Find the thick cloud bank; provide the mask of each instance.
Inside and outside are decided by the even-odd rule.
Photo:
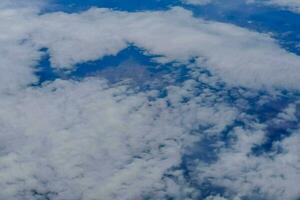
[[[49,48],[52,65],[58,68],[71,68],[74,64],[100,58],[106,55],[113,55],[132,43],[151,54],[162,55],[157,61],[162,62],[176,61],[182,63],[188,63],[191,59],[195,59],[198,65],[206,67],[231,85],[255,88],[268,88],[299,89],[300,58],[280,48],[273,39],[266,35],[253,32],[229,24],[205,21],[194,18],[190,12],[180,8],[174,8],[168,11],[154,12],[145,12],[129,13],[96,8],[79,14],[51,13],[39,16],[23,11],[6,10],[2,12],[3,26],[8,27],[4,29],[5,37],[18,37],[18,41],[38,48],[44,47]],[[30,51],[23,44],[18,50]],[[6,43],[10,38],[4,38]],[[13,60],[7,57],[9,63]]]
[[[3,1],[0,5],[0,145],[0,199],[25,200],[50,200],[165,199],[254,199],[297,200],[300,196],[298,187],[300,178],[299,137],[299,103],[297,96],[286,105],[278,108],[278,113],[264,121],[256,115],[253,104],[258,108],[300,89],[300,57],[283,49],[267,35],[254,32],[228,24],[202,20],[193,17],[191,12],[179,7],[164,11],[130,13],[98,8],[93,8],[84,12],[71,14],[60,12],[41,14],[37,0],[22,6],[18,1]],[[172,62],[174,70],[185,65],[188,79],[173,83],[170,73],[161,77],[161,81],[168,80],[169,84],[160,89],[141,90],[125,80],[113,84],[104,78],[96,77],[86,77],[80,80],[60,79],[35,85],[38,79],[35,67],[44,54],[43,48],[49,53],[51,67],[58,70],[73,70],[76,64],[99,59],[107,55],[114,55],[131,45],[143,49],[145,54],[156,55],[153,59],[159,64]],[[273,129],[279,129],[287,126],[286,135],[267,147]],[[261,95],[262,89],[268,89]],[[285,90],[284,95],[279,89]]]

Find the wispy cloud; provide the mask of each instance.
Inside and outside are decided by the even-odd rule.
[[[186,4],[196,5],[200,6],[209,4],[213,1],[211,0],[183,0],[182,2]]]
[[[297,0],[268,0],[262,1],[252,0],[248,0],[249,3],[262,3],[266,5],[278,6],[279,7],[290,10],[297,13],[300,13],[300,2]]]

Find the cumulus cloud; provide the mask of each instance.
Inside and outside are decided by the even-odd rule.
[[[145,49],[150,53],[164,56],[158,61],[165,62],[170,61],[187,62],[192,58],[197,58],[198,65],[205,66],[231,84],[255,88],[272,87],[298,89],[299,57],[283,50],[268,36],[242,29],[232,25],[214,22],[209,22],[198,19],[192,17],[191,13],[180,8],[176,8],[165,12],[148,12],[134,13],[120,12],[103,9],[93,9],[80,14],[49,14],[42,16],[40,22],[44,27],[33,34],[32,40],[39,45],[49,47],[53,65],[59,67],[70,67],[75,63],[97,58],[107,55],[115,54],[130,43]]]
[[[197,186],[208,180],[213,184],[225,187],[229,194],[213,194],[203,198],[210,199],[230,199],[249,195],[259,187],[260,194],[269,198],[294,199],[300,196],[295,186],[299,185],[299,155],[299,135],[296,130],[290,136],[275,144],[273,148],[282,149],[281,154],[251,155],[252,146],[263,144],[266,137],[266,124],[260,124],[254,116],[248,116],[239,109],[245,102],[240,101],[235,103],[229,100],[231,85],[248,87],[256,89],[269,88],[299,89],[299,57],[282,49],[268,36],[227,24],[201,20],[196,18],[188,11],[178,7],[167,11],[130,13],[96,8],[80,13],[69,14],[61,12],[41,14],[30,6],[17,7],[3,3],[0,9],[1,20],[0,25],[0,52],[2,56],[0,63],[0,199],[56,199],[87,199],[196,199],[204,195]],[[107,55],[114,55],[129,45],[134,45],[144,50],[148,54],[161,55],[155,59],[157,63],[174,62],[186,64],[190,72],[190,79],[178,84],[165,86],[166,95],[162,96],[158,90],[138,91],[123,82],[112,84],[101,78],[87,78],[81,81],[57,80],[37,87],[29,86],[38,79],[34,74],[34,68],[43,54],[39,49],[47,47],[53,68],[72,70],[75,64],[97,59]],[[189,180],[180,166],[183,162],[184,155],[191,155],[196,149],[194,144],[203,143],[210,137],[216,142],[213,146],[217,157],[215,162],[207,163],[200,159],[193,161],[193,165],[188,166],[195,178]],[[277,115],[274,121],[298,121],[298,105],[291,104]],[[223,132],[232,127],[228,134],[230,139],[228,146],[221,140]],[[241,90],[241,96],[251,96],[252,91]],[[246,126],[235,125],[235,121],[242,121]],[[209,69],[213,75],[200,71]],[[191,59],[195,60],[194,64],[189,63]]]
[[[4,199],[37,199],[41,196],[53,199],[142,199],[150,195],[162,200],[167,195],[180,199],[195,195],[196,191],[189,187],[182,176],[181,170],[176,171],[170,169],[179,165],[185,148],[197,141],[199,137],[189,133],[201,123],[222,128],[233,119],[235,111],[221,105],[212,107],[205,105],[201,106],[201,98],[197,98],[186,104],[180,104],[180,96],[184,97],[188,93],[184,87],[173,87],[169,91],[169,97],[149,102],[148,97],[155,97],[155,90],[148,93],[136,93],[123,85],[112,87],[107,85],[105,81],[90,79],[82,82],[57,81],[41,88],[29,88],[12,96],[2,96],[0,101],[1,113],[1,157],[0,184],[2,189],[0,195]],[[167,101],[171,102],[173,106],[169,108]],[[210,118],[206,116],[215,116]]]
[[[52,65],[58,68],[71,68],[74,64],[100,58],[106,55],[114,55],[129,45],[133,44],[144,49],[150,54],[162,55],[157,61],[162,62],[175,61],[186,64],[190,59],[194,58],[199,66],[204,66],[227,82],[232,85],[254,88],[276,88],[299,89],[299,57],[282,49],[273,39],[266,35],[257,33],[228,24],[206,21],[194,18],[190,12],[181,8],[174,8],[167,11],[129,13],[95,8],[79,14],[54,13],[37,16],[15,13],[13,18],[21,18],[16,24],[23,24],[23,18],[35,17],[35,20],[27,20],[27,24],[32,28],[27,33],[27,37],[34,45],[49,48]],[[17,29],[29,29],[25,24]]]
[[[249,197],[254,199],[258,198],[271,199],[286,199],[295,200],[299,198],[300,194],[297,185],[300,178],[299,161],[299,141],[300,137],[299,130],[292,131],[291,136],[279,141],[273,143],[272,151],[261,155],[254,155],[252,152],[254,147],[265,142],[267,136],[265,124],[252,124],[248,122],[248,127],[237,127],[230,133],[231,141],[230,147],[223,146],[219,147],[218,152],[219,152],[217,161],[209,164],[201,161],[196,161],[194,174],[201,183],[209,182],[219,187],[226,188],[227,191],[225,195],[230,199],[235,198],[242,198]],[[276,116],[274,120],[283,120],[281,117],[291,110],[294,104],[287,107],[283,112]],[[295,120],[290,118],[286,120]]]
[[[1,157],[0,184],[2,188],[0,195],[2,199],[38,199],[42,198],[57,199],[140,199],[150,196],[162,199],[169,195],[179,199],[197,196],[197,193],[184,178],[181,170],[171,170],[180,164],[182,155],[186,146],[193,144],[199,138],[189,134],[191,130],[197,127],[198,121],[207,121],[221,128],[227,125],[220,122],[228,118],[223,115],[224,106],[214,107],[200,106],[197,98],[192,102],[185,105],[181,103],[183,97],[192,95],[192,85],[191,81],[182,87],[170,87],[168,98],[164,99],[157,98],[158,92],[138,93],[123,84],[112,86],[107,84],[104,80],[88,79],[82,82],[59,81],[34,88],[27,86],[36,80],[33,67],[41,57],[39,49],[44,46],[31,41],[32,29],[41,28],[35,24],[39,22],[39,15],[31,14],[31,10],[5,8],[1,13],[5,22],[0,25],[8,28],[1,32],[3,58],[1,62],[2,69],[0,110],[1,132]],[[224,117],[206,119],[212,115]],[[156,97],[157,101],[149,101],[150,97]],[[167,102],[171,103],[175,108],[170,108]]]
[[[2,47],[0,50],[1,55],[0,68],[1,72],[0,77],[0,90],[1,92],[9,90],[13,90],[17,88],[23,87],[27,84],[34,81],[33,71],[32,67],[36,64],[36,61],[40,58],[40,54],[35,46],[31,42],[26,40],[27,35],[31,30],[32,26],[30,25],[30,21],[35,19],[31,16],[28,16],[26,19],[22,16],[32,12],[31,11],[20,9],[22,10],[6,9],[1,10],[0,15],[2,19],[0,25],[1,30],[0,37],[0,43]]]
[[[44,28],[33,35],[33,40],[38,44],[49,47],[53,65],[59,67],[70,67],[75,63],[97,58],[107,55],[115,54],[130,43],[145,49],[150,53],[164,56],[157,61],[163,62],[174,61],[185,63],[195,57],[199,66],[205,66],[231,84],[255,88],[271,87],[297,89],[299,85],[299,57],[280,48],[275,41],[266,35],[253,32],[231,25],[221,23],[204,21],[193,17],[191,13],[181,8],[175,8],[165,12],[141,12],[135,13],[119,12],[103,9],[92,9],[84,13],[71,15],[63,14],[49,14],[41,17]]]

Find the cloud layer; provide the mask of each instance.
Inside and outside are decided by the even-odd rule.
[[[228,24],[206,21],[194,18],[190,12],[181,8],[174,8],[168,11],[152,12],[139,12],[135,13],[121,12],[104,9],[98,9],[94,8],[82,13],[76,14],[54,13],[37,16],[31,13],[8,11],[2,12],[4,23],[11,24],[5,34],[18,39],[19,44],[23,42],[36,48],[49,48],[52,67],[63,68],[71,68],[74,64],[100,58],[106,55],[113,55],[131,44],[146,50],[150,54],[161,55],[157,62],[173,62],[188,63],[191,59],[195,59],[198,66],[204,66],[231,85],[253,88],[268,88],[299,89],[299,57],[282,49],[273,39],[266,35],[253,32]]]
[[[0,5],[0,53],[2,57],[0,63],[0,199],[32,200],[49,199],[53,200],[80,199],[88,200],[125,199],[229,199],[259,198],[296,200],[300,195],[297,186],[299,182],[299,102],[293,92],[299,90],[300,57],[283,49],[269,36],[228,24],[202,20],[194,17],[190,11],[177,7],[164,11],[129,13],[100,8],[93,8],[84,12],[71,14],[59,12],[41,14],[37,2],[20,6],[18,1],[10,2],[4,1]],[[100,77],[87,77],[81,80],[57,80],[37,86],[31,85],[38,80],[35,67],[44,54],[40,49],[47,49],[53,69],[73,70],[76,64],[99,59],[107,55],[114,55],[130,45],[143,49],[145,54],[156,55],[153,59],[159,64],[171,62],[174,69],[186,66],[186,79],[178,83],[170,82],[161,89],[141,90],[122,80],[113,84]],[[255,110],[283,96],[294,97],[288,105],[278,108],[279,112],[265,120],[260,119]],[[286,136],[275,140],[269,137],[272,133],[271,127],[288,127]],[[261,154],[254,152],[258,147],[262,148],[272,139],[270,149]],[[166,75],[161,77],[162,82],[173,77]]]

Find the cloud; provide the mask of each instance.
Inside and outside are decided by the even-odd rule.
[[[299,141],[300,137],[299,130],[294,130],[289,138],[287,137],[281,141],[274,142],[271,152],[260,155],[252,155],[253,147],[264,142],[267,136],[265,131],[264,124],[252,124],[248,121],[249,128],[236,127],[230,134],[231,142],[229,147],[224,146],[218,149],[218,161],[209,164],[202,161],[196,161],[194,175],[197,176],[200,183],[204,183],[208,182],[216,186],[225,188],[226,192],[225,194],[229,199],[238,198],[242,199],[246,197],[256,199],[256,198],[273,199],[284,199],[295,200],[299,198],[300,194],[297,185],[300,177],[299,164]]]
[[[10,18],[5,22],[16,24],[11,26],[11,33],[16,29],[23,32],[23,37],[35,47],[45,47],[49,49],[51,62],[54,68],[71,68],[77,63],[98,59],[106,55],[114,55],[131,44],[146,50],[150,54],[162,55],[157,62],[169,62],[174,61],[187,64],[191,58],[196,58],[197,66],[204,66],[213,73],[219,76],[229,84],[233,85],[259,89],[264,88],[299,89],[299,57],[281,48],[276,42],[267,35],[254,32],[231,25],[222,23],[201,20],[193,17],[189,11],[177,7],[168,11],[142,12],[131,13],[94,8],[84,12],[71,14],[61,13],[54,13],[39,15],[22,12],[10,13]]]
[[[167,11],[129,13],[105,9],[94,8],[84,12],[69,14],[61,12],[42,14],[28,6],[16,7],[7,5],[0,7],[1,22],[0,43],[1,62],[0,67],[0,199],[71,199],[169,199],[196,199],[204,195],[197,186],[208,180],[212,183],[226,188],[228,194],[212,194],[206,199],[222,199],[249,195],[259,187],[259,195],[274,199],[294,199],[300,196],[295,186],[299,185],[299,155],[299,135],[296,130],[289,136],[273,145],[275,149],[283,149],[279,154],[274,151],[258,156],[251,154],[253,146],[262,144],[266,138],[266,125],[240,108],[248,103],[243,96],[257,96],[256,89],[269,88],[299,89],[299,57],[280,48],[276,41],[265,35],[227,24],[207,21],[193,17],[191,12],[177,7]],[[41,48],[48,48],[52,67],[72,70],[75,64],[97,59],[107,55],[114,55],[129,45],[135,45],[149,54],[161,55],[155,59],[160,63],[175,61],[180,64],[187,64],[189,79],[181,83],[165,86],[165,96],[161,96],[160,91],[154,90],[138,91],[122,81],[112,85],[100,77],[88,78],[80,81],[66,80],[56,80],[37,87],[29,86],[38,79],[34,74],[36,64],[42,56]],[[195,158],[188,170],[181,168],[184,156],[193,154],[197,149],[196,144],[204,144],[207,138],[212,138],[212,148],[217,159],[211,163]],[[298,115],[297,105],[291,104],[277,115],[273,122],[297,121]],[[232,85],[254,88],[254,90],[239,89],[233,91]],[[223,133],[228,130],[229,141],[222,141]],[[193,181],[186,177],[186,170],[193,175]],[[231,97],[240,98],[238,102],[232,101]],[[234,124],[238,121],[245,126]],[[265,101],[271,100],[261,97]]]
[[[267,0],[260,2],[261,1],[252,0],[248,0],[249,3],[263,3],[267,5],[277,6],[280,7],[293,11],[293,12],[300,13],[300,2],[297,0]]]
[[[50,0],[29,0],[25,1],[19,0],[2,0],[0,3],[0,7],[1,9],[6,8],[6,9],[8,8],[17,9],[15,8],[22,9],[39,10],[44,7],[50,5]]]
[[[206,5],[211,3],[213,1],[211,0],[185,0],[182,2],[186,4],[197,5]]]
[[[253,88],[276,88],[299,89],[299,57],[282,49],[273,39],[266,35],[254,32],[231,25],[222,23],[206,21],[194,18],[190,12],[181,8],[174,8],[168,11],[130,13],[114,11],[105,9],[92,9],[79,14],[70,14],[56,13],[43,15],[39,18],[40,28],[31,34],[33,42],[39,45],[48,47],[50,52],[53,66],[70,68],[73,64],[95,59],[107,55],[114,55],[129,44],[133,44],[146,50],[150,54],[155,54],[163,56],[157,62],[168,62],[175,61],[186,64],[191,58],[196,58],[198,66],[203,66],[224,79],[228,84]]]
[[[2,57],[0,63],[0,90],[1,92],[14,90],[18,88],[24,87],[28,84],[35,81],[37,79],[33,74],[33,68],[36,64],[41,55],[37,50],[37,47],[31,42],[27,40],[27,35],[29,34],[33,27],[30,23],[32,19],[34,22],[34,16],[31,16],[32,10],[30,9],[16,9],[18,10],[8,8],[0,10],[1,21],[0,26],[1,30],[0,37],[0,42],[1,46],[0,51]]]
[[[0,197],[4,199],[31,199],[49,195],[54,199],[142,199],[150,195],[163,200],[168,195],[180,199],[196,194],[195,189],[191,188],[183,177],[181,170],[170,170],[180,165],[184,149],[199,140],[199,136],[190,134],[191,130],[196,129],[200,123],[209,124],[213,127],[211,131],[219,131],[216,127],[223,128],[234,119],[235,111],[221,104],[213,107],[205,105],[201,106],[202,98],[196,98],[185,105],[179,100],[188,95],[189,84],[183,87],[170,87],[168,97],[149,102],[147,98],[156,96],[154,90],[147,93],[136,93],[125,85],[110,87],[104,80],[88,79],[82,82],[62,81],[56,81],[42,88],[29,88],[12,96],[3,95],[0,101],[1,132],[0,136],[1,158],[0,182],[1,188]],[[167,101],[174,105],[169,108]]]

